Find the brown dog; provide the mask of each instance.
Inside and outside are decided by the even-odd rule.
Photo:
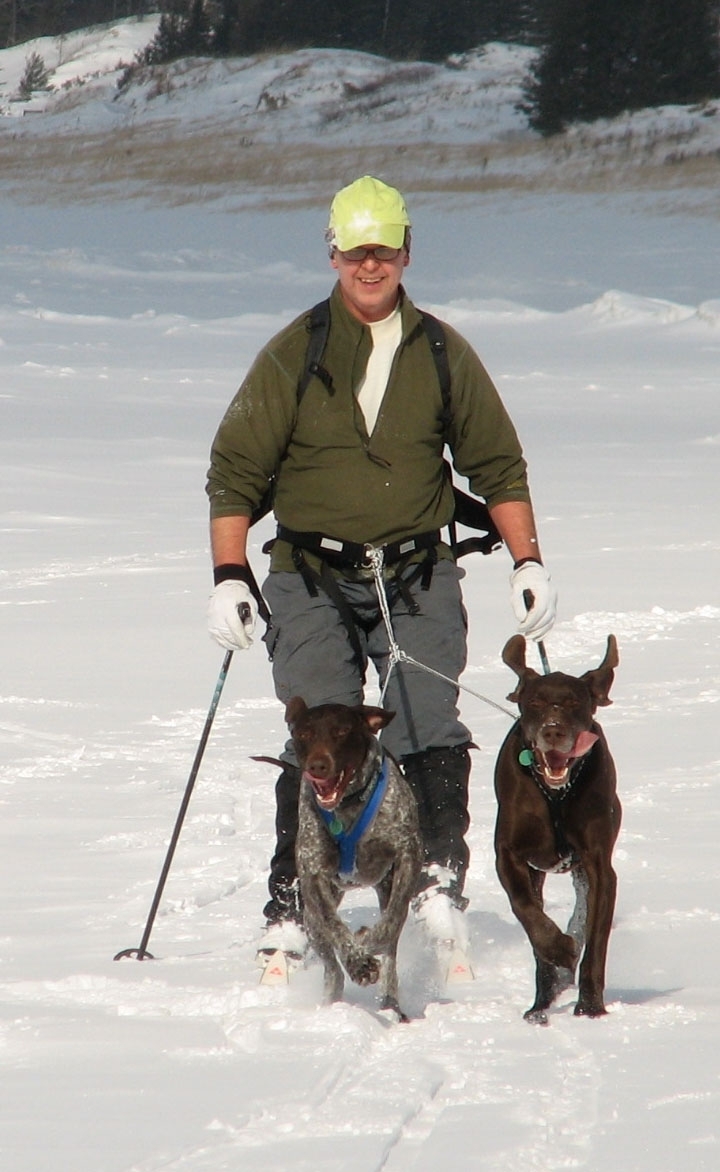
[[[382,753],[375,734],[395,716],[382,708],[328,704],[308,708],[301,697],[293,697],[286,706],[286,715],[302,776],[296,856],[307,934],[324,967],[325,1000],[336,1001],[342,997],[344,978],[339,960],[352,981],[363,986],[381,981],[382,1009],[392,1009],[401,1020],[408,1020],[399,1005],[396,954],[400,936],[417,883],[423,857],[416,801],[395,760]],[[347,888],[374,886],[382,913],[376,925],[352,933],[337,913]]]
[[[601,727],[592,719],[597,706],[610,705],[609,693],[619,661],[615,636],[609,636],[603,664],[578,678],[557,671],[543,676],[525,665],[525,639],[518,635],[508,641],[501,658],[520,677],[517,689],[507,697],[518,704],[521,715],[500,749],[495,772],[495,787],[498,804],[495,845],[497,872],[514,912],[530,939],[536,959],[536,993],[534,1005],[524,1014],[527,1020],[547,1025],[546,1011],[558,994],[572,984],[580,952],[585,949],[579,969],[579,993],[574,1014],[596,1017],[605,1013],[604,994],[606,956],[616,897],[616,876],[612,866],[612,851],[620,828],[621,807],[617,797],[615,767]],[[577,904],[564,934],[542,909],[545,872],[572,871]]]

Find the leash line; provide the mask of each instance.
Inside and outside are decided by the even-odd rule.
[[[417,660],[400,650],[398,654],[398,661],[418,667],[430,674],[466,692],[515,720],[518,715],[484,695],[445,675]]]
[[[517,719],[516,714],[498,703],[408,655],[397,643],[392,625],[390,610],[382,574],[384,557],[382,549],[370,548],[366,552],[373,572],[380,609],[387,632],[389,644],[389,668],[381,692],[380,701],[383,705],[393,668],[400,662],[416,667],[471,695],[513,719]]]

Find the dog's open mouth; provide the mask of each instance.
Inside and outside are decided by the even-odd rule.
[[[588,731],[582,731],[578,735],[572,748],[568,754],[555,749],[542,750],[536,743],[533,747],[536,761],[545,781],[549,786],[558,787],[565,785],[568,781],[573,763],[579,758],[585,756],[590,750],[598,739],[597,735]]]
[[[333,777],[318,777],[308,771],[304,771],[303,778],[312,788],[318,805],[324,810],[333,810],[339,803],[347,787],[352,771],[346,770]]]

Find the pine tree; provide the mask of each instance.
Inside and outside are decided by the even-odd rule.
[[[43,89],[48,85],[49,75],[44,59],[36,52],[32,52],[26,60],[24,73],[19,83],[19,96],[25,100],[29,99],[34,91]]]
[[[541,52],[525,88],[524,110],[528,113],[531,126],[546,135],[560,131],[573,122],[615,116],[623,111],[669,103],[689,103],[720,95],[720,41],[718,31],[718,0],[544,0],[541,21]]]
[[[497,39],[513,30],[519,37],[521,28],[531,28],[537,0],[445,0],[441,5],[435,0],[170,0],[170,7],[163,15],[157,35],[143,58],[153,64],[187,54],[208,52],[218,55],[244,55],[267,50],[284,50],[306,47],[355,49],[402,59],[443,60],[446,56],[475,47],[484,40]]]
[[[207,55],[211,50],[211,32],[210,23],[205,10],[204,0],[192,0],[186,22],[184,27],[185,55]]]

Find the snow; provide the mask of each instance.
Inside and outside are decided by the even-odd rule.
[[[435,133],[460,151],[471,132],[507,151],[508,183],[469,189],[461,171],[422,174],[422,153],[398,152],[415,231],[408,287],[415,300],[458,326],[483,356],[513,415],[527,450],[544,552],[561,595],[559,621],[545,642],[552,666],[579,673],[601,662],[608,633],[617,635],[621,662],[603,723],[617,762],[625,817],[615,856],[620,888],[608,963],[607,1017],[575,1019],[569,990],[543,1030],[521,1019],[533,996],[532,953],[494,874],[492,766],[509,718],[478,695],[504,706],[514,681],[499,655],[513,628],[504,552],[465,562],[470,644],[462,713],[481,749],[474,756],[468,926],[475,982],[444,991],[417,925],[408,924],[400,951],[401,994],[413,1021],[402,1027],[377,1014],[375,992],[349,986],[344,1004],[321,1006],[321,968],[311,964],[285,989],[259,987],[254,958],[272,839],[274,770],[250,757],[277,753],[286,733],[261,642],[234,656],[149,946],[156,960],[113,962],[116,952],[138,946],[223,659],[204,629],[210,581],[204,479],[210,441],[221,414],[262,341],[331,286],[321,233],[333,185],[324,172],[285,194],[281,185],[218,183],[210,199],[169,197],[171,178],[139,195],[130,172],[112,190],[85,190],[80,153],[76,189],[39,188],[31,147],[63,136],[67,148],[132,121],[160,140],[171,123],[185,134],[245,102],[255,135],[311,148],[329,102],[337,111],[329,144],[360,144],[357,173],[371,168],[373,143],[388,135],[387,113],[359,112],[341,90],[411,69],[359,54],[311,53],[185,66],[186,88],[149,101],[140,85],[113,101],[118,70],[151,35],[153,18],[87,31],[56,44],[59,79],[81,78],[70,111],[65,90],[34,96],[30,118],[11,100],[30,45],[0,52],[0,361],[2,510],[0,748],[0,858],[3,910],[0,922],[0,1159],[7,1172],[324,1172],[429,1172],[451,1160],[458,1171],[711,1172],[720,1161],[717,725],[720,694],[717,381],[720,311],[716,188],[687,160],[647,187],[624,156],[626,132],[669,145],[705,164],[719,145],[715,107],[642,112],[596,128],[580,128],[544,153],[512,107],[527,50],[497,46],[450,66],[418,66],[391,124],[409,145]],[[612,183],[580,187],[542,169],[567,149],[588,176],[599,158]],[[550,908],[562,921],[570,907],[569,879],[548,879]],[[346,906],[355,924],[371,914],[372,899],[360,892]],[[283,108],[257,110],[260,90],[291,95]],[[253,539],[253,564],[262,575],[268,520]],[[538,174],[537,189],[511,180]]]

